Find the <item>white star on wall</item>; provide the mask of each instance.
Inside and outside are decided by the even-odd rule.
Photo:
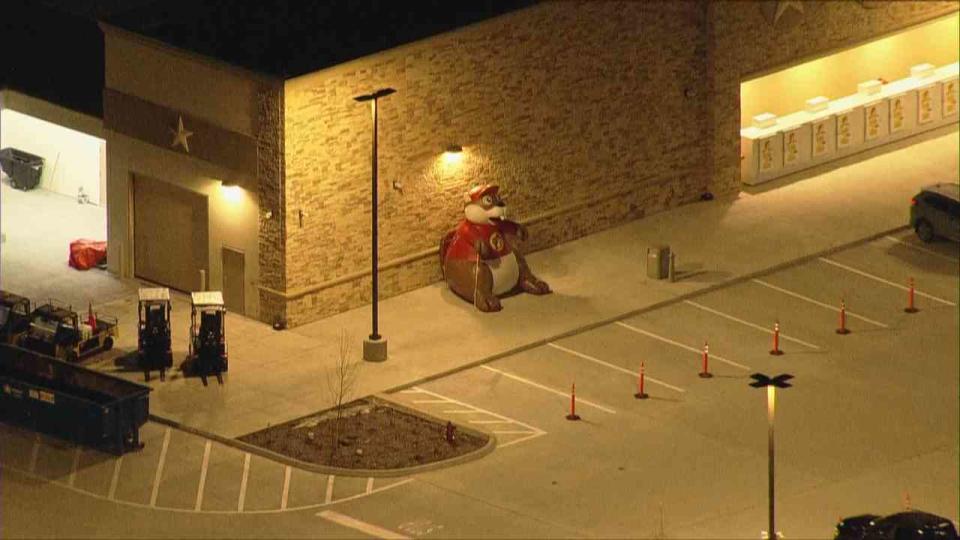
[[[797,0],[778,0],[776,10],[774,17],[774,25],[776,25],[780,18],[787,10],[792,8],[797,10],[798,12],[803,13],[803,6],[801,1]]]
[[[175,135],[171,145],[174,149],[177,145],[182,145],[185,151],[189,154],[188,137],[193,136],[193,132],[185,130],[182,118],[182,116],[178,116],[178,126],[176,130],[170,127],[170,131]]]

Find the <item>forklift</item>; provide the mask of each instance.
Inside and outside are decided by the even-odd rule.
[[[118,334],[117,318],[102,316],[95,316],[91,308],[86,320],[81,321],[80,316],[70,306],[50,300],[47,304],[39,306],[30,314],[29,329],[17,339],[17,346],[70,362],[76,362],[87,356],[111,349]]]
[[[226,311],[221,291],[202,291],[191,293],[192,306],[189,348],[188,356],[183,368],[184,372],[192,372],[200,376],[204,386],[207,386],[207,376],[215,375],[219,384],[223,384],[222,373],[227,371],[228,363],[225,339],[225,319]]]
[[[171,306],[169,288],[140,288],[138,292],[139,297],[138,314],[139,318],[138,329],[138,344],[137,359],[139,367],[144,371],[145,381],[149,382],[151,370],[159,370],[161,382],[165,380],[165,371],[172,366],[171,335]]]
[[[31,304],[29,299],[15,294],[0,290],[0,343],[11,344],[16,344],[22,334],[26,332],[29,328],[30,322]]]

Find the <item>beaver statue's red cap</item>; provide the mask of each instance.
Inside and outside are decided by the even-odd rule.
[[[464,203],[475,203],[480,201],[482,197],[488,194],[497,195],[500,186],[493,184],[481,184],[470,189],[464,196]]]

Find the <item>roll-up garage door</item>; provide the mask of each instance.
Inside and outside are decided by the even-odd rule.
[[[137,175],[134,179],[134,238],[135,276],[185,292],[200,290],[201,270],[208,271],[208,201],[206,196],[162,181]]]

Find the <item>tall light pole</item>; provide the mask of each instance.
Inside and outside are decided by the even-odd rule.
[[[775,517],[774,476],[774,427],[775,405],[775,388],[787,388],[793,385],[786,382],[794,377],[789,374],[783,374],[772,377],[759,373],[755,373],[750,376],[755,380],[749,385],[756,388],[767,387],[768,439],[768,498],[769,508],[768,539],[776,540]]]
[[[363,352],[364,359],[368,361],[385,361],[387,356],[387,343],[378,332],[378,208],[377,150],[378,124],[377,99],[396,93],[393,88],[382,88],[370,94],[353,97],[358,102],[371,101],[373,125],[372,150],[371,156],[372,166],[372,207],[371,212],[372,236],[372,330],[369,338],[364,341]]]

